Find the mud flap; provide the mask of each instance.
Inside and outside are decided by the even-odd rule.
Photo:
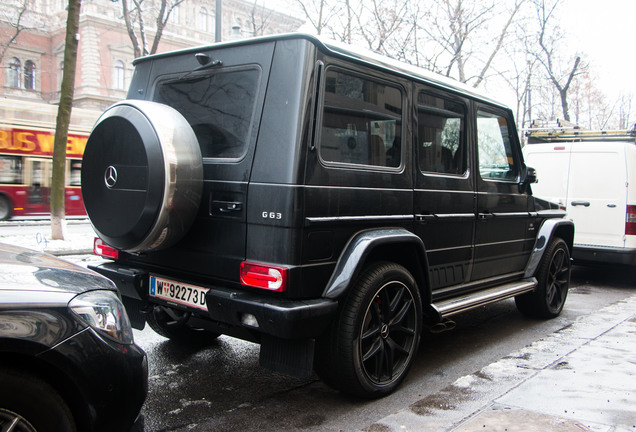
[[[315,341],[314,339],[302,339],[296,340],[282,339],[267,335],[262,335],[259,360],[261,366],[274,371],[283,373],[301,378],[308,378],[312,375]]]

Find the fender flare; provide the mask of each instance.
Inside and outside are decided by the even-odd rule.
[[[355,234],[344,247],[329,281],[321,297],[332,299],[338,299],[345,293],[362,270],[366,259],[373,250],[379,246],[401,244],[409,244],[415,247],[419,256],[423,269],[428,267],[423,241],[415,234],[403,228],[386,228],[361,231]],[[425,289],[428,285],[428,272],[423,271],[420,277],[426,286],[420,287],[423,303],[430,302],[430,291]],[[419,275],[414,275],[417,280]]]
[[[526,278],[534,276],[548,244],[551,242],[553,237],[558,234],[563,238],[568,245],[571,254],[573,245],[574,233],[574,224],[572,220],[559,218],[557,219],[547,219],[542,224],[537,235],[534,247],[525,269],[524,277]]]

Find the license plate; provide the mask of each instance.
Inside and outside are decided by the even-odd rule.
[[[151,275],[150,278],[150,296],[163,299],[168,301],[195,308],[207,311],[205,299],[205,295],[209,289],[194,285],[175,281]]]

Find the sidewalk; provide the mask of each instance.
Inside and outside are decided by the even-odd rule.
[[[579,432],[583,431],[606,432],[636,431],[636,294],[627,299],[580,318],[570,326],[506,357],[471,375],[464,376],[445,389],[377,422],[364,430],[368,432],[411,431],[494,432],[537,431]]]
[[[25,221],[24,225],[34,224],[38,224],[38,232],[34,233],[30,230],[28,234],[19,234],[17,229],[10,233],[4,235],[0,235],[0,242],[20,246],[27,248],[52,254],[58,256],[85,254],[92,254],[93,250],[94,234],[89,235],[71,232],[67,229],[65,236],[65,240],[51,240],[51,229],[49,225],[42,225],[35,222]]]

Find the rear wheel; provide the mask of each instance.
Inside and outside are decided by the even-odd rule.
[[[545,252],[536,275],[538,285],[535,291],[515,297],[517,308],[526,315],[539,318],[554,318],[560,314],[564,306],[568,293],[570,278],[570,254],[567,245],[563,239],[557,237],[553,239]]]
[[[321,378],[329,385],[342,391],[364,397],[382,397],[394,391],[405,378],[416,354],[420,339],[422,320],[421,300],[415,280],[407,270],[400,265],[386,262],[374,264],[363,273],[344,301],[337,320],[332,326],[328,334],[318,341],[316,364],[316,369]]]
[[[48,383],[34,376],[15,370],[1,370],[0,375],[0,381],[2,385],[2,391],[0,391],[0,431],[9,430],[21,432],[75,432],[76,428],[73,416],[68,406],[62,398]]]
[[[0,221],[8,220],[10,218],[11,214],[11,206],[8,198],[4,196],[0,195]]]
[[[152,310],[148,315],[146,319],[150,327],[158,334],[172,340],[188,342],[188,341],[205,342],[212,342],[218,338],[220,334],[197,328],[190,327],[187,323],[191,317],[191,313],[167,307],[155,305]]]

